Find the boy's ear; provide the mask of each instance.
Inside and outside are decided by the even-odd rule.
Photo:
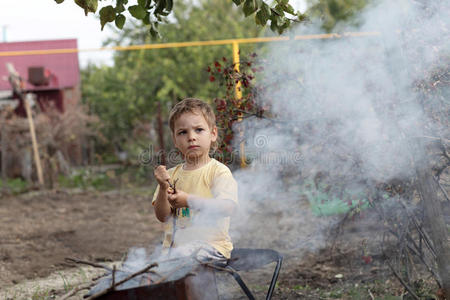
[[[215,142],[217,139],[218,135],[218,131],[217,126],[214,126],[211,131],[212,138],[212,142]]]

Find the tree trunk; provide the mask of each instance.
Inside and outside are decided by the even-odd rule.
[[[165,165],[166,165],[165,145],[164,142],[164,130],[163,126],[162,115],[161,103],[159,100],[157,107],[157,117],[158,129],[158,133],[160,148],[159,155],[160,153],[160,164]]]
[[[450,299],[450,243],[448,239],[448,233],[442,212],[441,203],[437,193],[438,188],[432,173],[428,168],[417,168],[418,183],[417,186],[418,190],[423,202],[425,215],[425,220],[430,231],[430,235],[433,243],[436,254],[436,260],[444,294],[446,299]]]

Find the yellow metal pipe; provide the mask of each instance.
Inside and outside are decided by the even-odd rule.
[[[232,43],[233,53],[233,59],[234,67],[236,71],[239,71],[240,63],[239,44],[236,40]],[[241,161],[240,163],[242,169],[246,166],[245,157],[245,151],[244,142],[240,142],[240,155]],[[235,86],[235,93],[236,97],[240,102],[242,99],[241,83],[239,80],[238,82]],[[239,113],[238,118],[238,122],[242,122],[242,113]],[[242,129],[239,133],[239,134],[241,138],[242,139],[244,135],[244,133]]]
[[[240,67],[240,63],[239,46],[238,42],[234,42],[232,43],[233,49],[233,61],[235,70],[239,72]],[[239,80],[235,87],[235,92],[237,100],[242,98],[241,83]]]
[[[59,49],[34,50],[12,51],[0,51],[0,57],[9,56],[40,55],[47,54],[55,54],[102,51],[128,51],[146,49],[159,49],[184,47],[201,46],[228,45],[235,43],[241,44],[248,43],[282,42],[291,40],[290,37],[260,37],[258,38],[234,39],[203,41],[182,42],[168,43],[147,44],[124,46],[117,46],[96,48],[80,49],[75,48]],[[294,36],[293,40],[326,39],[348,37],[358,37],[380,35],[380,32],[348,32],[341,34],[334,33],[328,34],[304,35]]]

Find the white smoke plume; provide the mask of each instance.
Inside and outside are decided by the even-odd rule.
[[[292,39],[284,44],[274,43],[263,59],[265,70],[257,83],[267,87],[266,92],[259,95],[259,103],[270,103],[275,120],[251,118],[244,121],[247,155],[254,158],[252,165],[235,173],[239,183],[241,210],[240,216],[235,219],[234,238],[238,246],[271,247],[281,250],[292,249],[314,250],[324,243],[323,228],[328,228],[336,219],[314,218],[309,208],[301,198],[299,189],[300,177],[313,179],[325,172],[328,177],[346,181],[346,185],[358,193],[369,187],[372,182],[406,178],[414,173],[410,148],[417,138],[427,135],[438,126],[425,114],[414,88],[416,82],[425,78],[442,57],[450,54],[450,3],[446,1],[428,1],[426,9],[419,1],[396,1],[378,1],[360,15],[360,28],[341,27],[343,32],[378,32],[368,36],[346,36],[325,40],[297,41]],[[317,23],[307,26],[301,25],[288,36],[323,33]],[[332,181],[328,188],[333,189]]]

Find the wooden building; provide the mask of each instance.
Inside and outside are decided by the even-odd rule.
[[[64,39],[62,40],[32,41],[18,42],[0,43],[0,52],[14,52],[34,50],[43,50],[43,54],[4,56],[0,56],[0,95],[11,92],[10,98],[19,99],[11,91],[11,87],[8,81],[3,79],[8,76],[8,72],[6,68],[6,63],[12,63],[18,72],[25,81],[24,92],[33,92],[36,96],[41,109],[45,111],[46,106],[51,102],[62,112],[63,112],[68,103],[77,104],[80,100],[80,72],[77,52],[52,54],[45,51],[47,50],[62,49],[77,49],[77,39]],[[20,102],[15,109],[17,114],[25,117],[24,105]]]
[[[80,88],[80,69],[77,51],[68,51],[64,53],[53,54],[50,50],[63,49],[77,49],[77,39],[62,39],[60,40],[30,41],[0,43],[0,53],[8,51],[11,55],[0,56],[0,110],[13,109],[17,117],[26,117],[24,103],[13,91],[8,79],[7,63],[12,64],[23,80],[23,92],[33,94],[38,111],[44,112],[51,106],[55,108],[64,116],[70,115],[70,109],[80,104],[81,95]],[[80,164],[82,160],[81,149],[82,137],[76,137],[73,143],[61,150],[67,160],[74,164]],[[18,155],[21,162],[25,156],[30,156],[29,149],[24,149],[23,153],[2,153],[0,148],[2,175],[7,164],[16,165]],[[3,138],[7,139],[12,143],[9,135],[3,134]],[[41,53],[26,53],[31,50],[39,50]],[[2,126],[6,128],[5,124],[0,124],[0,133],[2,130]]]

